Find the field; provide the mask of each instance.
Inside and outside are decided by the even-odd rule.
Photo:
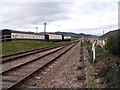
[[[0,46],[2,43],[2,53],[1,51],[2,55],[2,56],[16,53],[24,51],[33,49],[43,47],[53,46],[58,45],[65,44],[70,42],[72,41],[64,42],[49,42],[41,41],[27,40],[17,40],[19,41],[14,41],[4,42],[0,42]]]

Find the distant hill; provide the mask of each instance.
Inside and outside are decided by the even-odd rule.
[[[100,38],[106,38],[112,34],[117,34],[115,33],[119,34],[120,34],[120,30],[119,28],[118,30],[114,30],[107,33],[99,37]],[[119,32],[119,33],[118,33],[118,32]]]
[[[55,32],[55,34],[60,35],[66,35],[71,36],[77,38],[85,37],[94,38],[98,36],[89,34],[80,33],[78,34],[70,32]]]
[[[82,33],[76,34],[78,33],[66,32],[61,32],[57,31],[59,32],[46,32],[46,34],[51,34],[64,35],[73,37],[78,38],[84,37],[89,38],[93,38],[98,37],[96,35],[86,34]],[[3,30],[8,30],[15,31],[17,30],[5,29]],[[39,34],[44,34],[44,32],[39,32]],[[31,33],[36,33],[34,32],[28,32]],[[23,31],[19,31],[22,32],[23,32]],[[26,33],[28,33],[27,31]],[[24,33],[25,33],[26,32],[24,32]]]

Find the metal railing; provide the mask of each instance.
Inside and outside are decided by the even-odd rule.
[[[0,41],[4,41],[11,40],[11,35],[4,35],[0,36]]]

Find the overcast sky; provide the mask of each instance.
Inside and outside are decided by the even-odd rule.
[[[117,29],[118,27],[118,1],[120,0],[18,0],[0,0],[0,29],[5,29],[5,28],[17,30],[26,31],[31,31],[36,32],[36,28],[34,27],[38,27],[38,32],[43,32],[43,23],[46,22],[47,24],[47,30],[48,32],[63,31],[70,32],[92,34],[100,35],[103,33],[103,29],[105,33],[111,30]]]

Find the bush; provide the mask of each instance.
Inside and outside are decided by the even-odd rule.
[[[120,55],[120,34],[119,36],[120,33],[111,33],[107,40],[107,45],[106,46],[108,47],[106,47],[109,53],[113,54],[114,55]]]

